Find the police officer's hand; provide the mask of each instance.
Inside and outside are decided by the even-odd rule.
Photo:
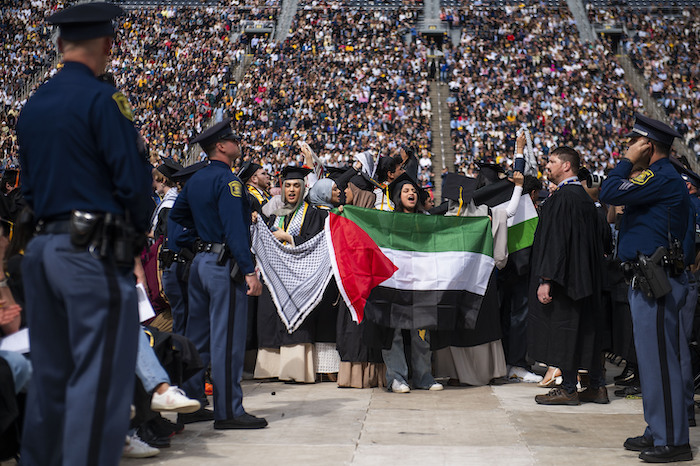
[[[250,275],[246,275],[245,280],[248,287],[247,295],[252,296],[260,296],[262,292],[262,285],[256,274]]]
[[[649,139],[642,137],[636,140],[628,149],[624,157],[630,160],[634,165],[641,161],[645,161],[648,162],[648,158],[651,154],[653,149],[653,145]]]
[[[539,301],[543,304],[547,304],[551,303],[552,299],[551,294],[551,285],[548,283],[544,283],[539,285],[537,292],[537,296]]]

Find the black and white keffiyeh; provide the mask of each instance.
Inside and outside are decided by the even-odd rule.
[[[279,316],[290,334],[295,331],[309,314],[319,303],[332,276],[331,264],[325,232],[323,231],[301,245],[293,247],[281,244],[272,234],[266,225],[260,221],[253,225],[252,251],[256,256],[258,266],[274,301]]]

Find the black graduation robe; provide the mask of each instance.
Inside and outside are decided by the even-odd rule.
[[[530,283],[528,334],[528,355],[535,360],[568,370],[592,367],[594,358],[599,358],[602,346],[604,315],[600,299],[604,272],[604,243],[609,227],[601,222],[594,204],[581,185],[569,184],[558,189],[543,203],[532,249]],[[542,305],[536,297],[540,276],[551,280],[552,303]]]
[[[331,280],[324,293],[322,300],[293,333],[290,335],[278,315],[268,289],[264,287],[263,295],[260,296],[258,302],[257,328],[258,348],[277,348],[284,345],[291,345],[305,343],[326,342],[330,343],[335,342],[335,334],[338,298],[339,293],[335,281]],[[293,236],[295,245],[302,244],[323,230],[328,211],[309,206],[298,235]],[[288,214],[283,225],[287,228],[292,216]],[[270,218],[270,225],[277,225],[277,220],[274,216]]]

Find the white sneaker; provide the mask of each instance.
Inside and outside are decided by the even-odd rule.
[[[201,406],[199,401],[188,398],[182,390],[175,386],[170,386],[166,392],[162,394],[154,393],[152,398],[151,409],[158,412],[167,411],[185,414],[192,413],[200,409]]]
[[[523,382],[530,383],[538,383],[542,381],[543,377],[533,373],[524,368],[516,366],[512,366],[508,374],[509,379],[516,379]]]
[[[428,389],[428,390],[433,391],[441,391],[444,389],[443,385],[437,382],[434,382]]]
[[[132,436],[126,436],[126,441],[122,453],[122,457],[129,458],[146,458],[155,456],[159,454],[160,450],[149,445],[140,439],[136,433]]]
[[[393,379],[392,383],[390,388],[392,392],[397,393],[408,393],[410,392],[410,388],[407,384],[397,381],[399,380]]]

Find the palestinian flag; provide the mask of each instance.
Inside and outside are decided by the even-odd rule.
[[[537,211],[529,195],[523,195],[520,200],[516,214],[507,220],[508,230],[508,245],[509,261],[515,266],[517,274],[521,275],[527,272],[529,268],[530,247],[532,246],[538,221]],[[486,186],[474,192],[473,198],[476,205],[485,204],[493,209],[506,208],[512,196],[514,184],[506,180]]]
[[[326,222],[326,231],[333,270],[338,286],[356,321],[360,322],[364,317],[383,326],[395,328],[424,328],[446,330],[458,328],[474,328],[483,297],[494,265],[491,226],[488,217],[448,217],[390,212],[346,206],[341,214],[331,213]]]

